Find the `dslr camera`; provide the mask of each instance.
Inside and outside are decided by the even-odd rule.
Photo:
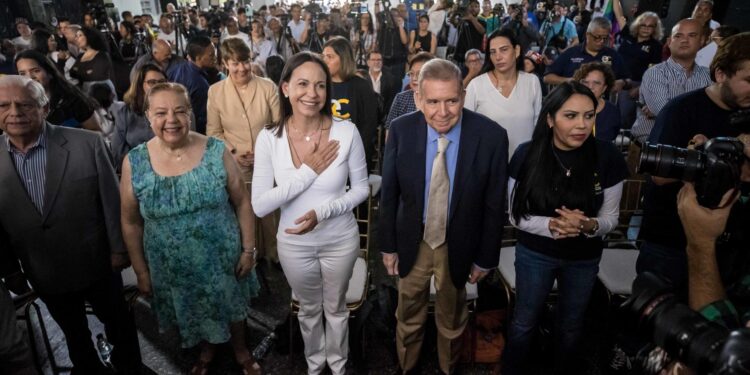
[[[632,287],[632,296],[622,305],[638,317],[638,331],[640,335],[652,339],[663,351],[655,350],[652,344],[637,354],[636,364],[643,374],[657,374],[673,360],[679,361],[699,374],[723,375],[750,374],[750,328],[743,328],[732,331],[718,324],[707,320],[702,315],[677,301],[668,282],[649,272],[645,272],[636,278]]]
[[[702,206],[713,209],[718,207],[724,194],[729,190],[739,188],[741,171],[742,166],[746,159],[744,152],[744,144],[735,138],[723,137],[718,137],[710,140],[693,150],[660,144],[652,144],[646,143],[641,152],[638,173],[646,173],[654,176],[679,179],[683,181],[694,183],[698,201]]]

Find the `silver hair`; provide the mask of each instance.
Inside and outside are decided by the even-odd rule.
[[[9,75],[0,77],[0,90],[5,90],[10,87],[14,86],[18,86],[28,90],[29,95],[34,99],[39,107],[43,107],[47,105],[49,101],[44,88],[41,84],[24,76],[16,75]]]
[[[611,32],[612,28],[612,24],[610,20],[604,17],[595,17],[589,22],[587,29],[587,33],[591,33],[597,29],[605,29]]]
[[[477,54],[480,58],[480,60],[484,60],[485,59],[485,55],[479,49],[473,48],[465,52],[465,59],[464,61],[468,60],[469,56],[470,56],[473,54]]]
[[[663,38],[664,30],[663,25],[659,16],[654,12],[645,12],[640,15],[631,23],[629,29],[632,36],[637,36],[640,25],[648,19],[651,18],[656,19],[656,26],[652,38],[658,41]]]
[[[429,80],[448,81],[455,80],[460,90],[463,90],[463,78],[460,69],[453,63],[447,60],[436,58],[429,61],[425,62],[420,71],[418,81],[418,86],[421,94],[424,80]]]

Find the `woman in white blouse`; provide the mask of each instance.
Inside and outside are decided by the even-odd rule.
[[[265,33],[263,25],[257,20],[253,20],[251,25],[252,29],[250,37],[253,61],[265,66],[265,62],[268,57],[277,54],[276,45],[265,37]]]
[[[364,148],[356,126],[349,121],[333,121],[331,109],[331,77],[326,65],[318,56],[306,51],[293,56],[286,64],[280,82],[281,120],[263,129],[257,138],[253,179],[252,200],[255,213],[261,217],[280,208],[281,216],[278,234],[278,255],[286,276],[300,304],[299,321],[304,341],[309,374],[320,374],[328,364],[333,374],[344,374],[348,353],[348,310],[344,300],[354,263],[359,253],[359,239],[358,228],[352,210],[367,198],[368,188]],[[346,191],[348,178],[351,188]]]
[[[502,29],[494,31],[489,37],[485,65],[483,69],[485,73],[474,78],[467,86],[465,102],[465,108],[483,114],[496,122],[507,130],[509,141],[509,156],[513,154],[518,145],[531,139],[534,127],[541,108],[542,92],[538,78],[534,75],[523,71],[523,61],[520,44],[512,31],[508,29]]]

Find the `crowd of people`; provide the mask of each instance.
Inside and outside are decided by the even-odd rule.
[[[386,273],[398,277],[396,350],[402,371],[413,371],[420,358],[431,280],[434,276],[439,369],[446,374],[455,372],[460,338],[468,323],[465,284],[478,282],[497,266],[506,223],[516,229],[516,297],[503,358],[503,374],[526,374],[534,364],[532,343],[549,293],[557,282],[556,368],[573,373],[580,370],[580,341],[606,238],[620,222],[619,211],[626,179],[636,177],[637,155],[648,142],[681,147],[698,146],[715,137],[735,137],[743,142],[745,158],[736,178],[750,183],[750,119],[741,115],[750,108],[750,34],[712,20],[713,1],[698,0],[692,15],[665,31],[659,14],[634,7],[626,12],[619,1],[518,1],[507,6],[470,0],[464,5],[434,0],[421,12],[376,0],[373,12],[357,3],[329,7],[315,3],[201,10],[169,4],[159,18],[122,12],[119,23],[88,11],[80,20],[58,17],[56,28],[21,18],[16,21],[17,38],[4,40],[0,56],[0,199],[0,324],[0,371],[15,374],[36,374],[27,348],[17,333],[7,290],[21,295],[33,287],[65,334],[74,374],[107,374],[90,341],[83,302],[90,302],[114,347],[112,362],[121,374],[139,373],[141,360],[135,325],[122,297],[121,270],[132,265],[140,292],[149,298],[161,330],[177,326],[183,347],[201,347],[190,374],[206,374],[218,344],[229,342],[243,374],[263,372],[246,346],[244,322],[250,301],[261,288],[254,270],[259,258],[280,265],[299,305],[299,318],[309,374],[345,374],[349,353],[346,293],[361,242],[353,210],[369,197],[369,174],[382,175],[377,239]],[[646,175],[637,273],[650,272],[669,279],[697,311],[730,327],[744,325],[750,317],[748,301],[734,298],[750,289],[750,259],[740,257],[726,263],[715,248],[747,248],[741,237],[721,233],[747,230],[745,222],[726,219],[735,200],[725,199],[717,211],[699,206],[692,183]],[[735,196],[748,191],[737,182]],[[743,200],[733,211],[746,211]]]

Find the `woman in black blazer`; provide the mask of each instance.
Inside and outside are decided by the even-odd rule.
[[[377,134],[378,102],[377,94],[373,90],[371,84],[365,79],[356,75],[357,70],[353,50],[349,41],[342,37],[333,37],[324,44],[322,55],[332,77],[332,111],[335,119],[350,120],[356,125],[363,140],[368,167],[368,172],[373,170],[373,157],[375,153],[375,143]]]

